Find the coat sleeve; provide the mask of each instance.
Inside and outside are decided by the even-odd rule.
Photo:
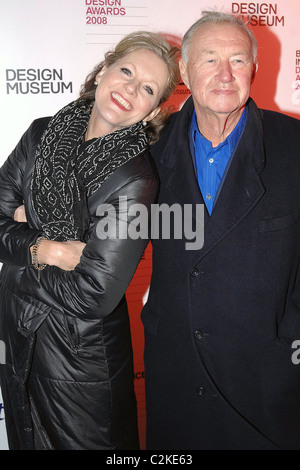
[[[135,204],[141,204],[147,213],[148,220],[146,225],[150,223],[151,204],[155,202],[158,189],[158,179],[148,173],[148,175],[134,175],[108,197],[105,201],[109,208],[109,215],[105,216],[105,222],[113,228],[115,221],[117,226],[122,226],[123,235],[104,237],[103,229],[105,224],[103,214],[98,213],[93,230],[81,257],[80,262],[73,271],[65,271],[53,266],[48,266],[41,274],[39,288],[36,288],[36,282],[25,281],[21,287],[22,291],[32,295],[36,298],[54,308],[58,308],[78,317],[93,318],[103,317],[111,313],[117,306],[121,300],[132,278],[149,240],[149,231],[139,238],[126,236],[127,229],[133,228],[137,217]],[[126,202],[125,207],[122,201]]]
[[[33,134],[41,134],[42,128],[35,126],[36,120],[24,134],[16,147],[0,169],[0,262],[20,266],[28,266],[31,264],[30,247],[42,231],[30,228],[27,223],[21,223],[13,221],[14,212],[16,208],[23,204],[23,190],[22,185],[27,158],[30,147],[32,143]]]

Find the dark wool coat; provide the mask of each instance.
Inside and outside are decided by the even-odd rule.
[[[153,272],[149,298],[142,315],[146,333],[145,360],[147,420],[147,444],[149,449],[194,449],[215,450],[300,449],[300,366],[292,361],[292,343],[300,338],[300,279],[299,266],[300,232],[300,122],[284,115],[258,109],[250,99],[248,121],[236,151],[222,189],[211,216],[205,211],[203,248],[195,251],[185,250],[185,240],[153,240]],[[179,113],[174,115],[170,125],[152,151],[160,177],[159,204],[204,204],[195,175],[188,140],[188,129],[193,110],[191,97]]]
[[[132,240],[128,238],[100,240],[97,236],[97,207],[105,203],[113,205],[119,218],[126,217],[118,210],[119,196],[127,196],[128,210],[132,204],[141,203],[149,209],[157,194],[158,180],[149,152],[137,156],[116,170],[88,200],[91,222],[89,238],[79,264],[74,271],[67,272],[55,267],[47,267],[41,274],[40,284],[37,279],[37,271],[32,267],[29,248],[42,232],[38,224],[32,207],[30,186],[35,150],[48,119],[34,121],[0,171],[0,260],[3,264],[0,280],[0,338],[6,343],[6,365],[1,365],[1,386],[4,402],[7,431],[10,449],[63,449],[67,450],[138,449],[136,406],[133,383],[133,366],[129,319],[124,294],[147,244],[145,239]],[[13,222],[14,210],[25,201],[28,224]]]

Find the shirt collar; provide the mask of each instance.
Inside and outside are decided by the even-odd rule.
[[[217,147],[213,148],[210,141],[209,141],[199,132],[196,117],[196,113],[194,108],[192,119],[192,135],[194,146],[196,146],[196,137],[201,140],[203,145],[207,148],[209,147],[211,151],[216,151],[228,144],[229,146],[230,153],[232,153],[241,134],[243,130],[244,126],[248,113],[248,107],[246,106],[239,121],[236,126],[231,133],[227,137],[224,142],[220,143]]]

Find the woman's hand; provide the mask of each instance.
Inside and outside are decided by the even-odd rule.
[[[41,243],[38,249],[38,264],[45,264],[58,267],[66,271],[70,271],[74,269],[77,265],[79,263],[82,252],[86,244],[82,242],[78,241],[73,241],[61,242],[53,241],[45,239]]]
[[[14,221],[19,222],[27,222],[27,220],[25,211],[25,207],[26,206],[22,205],[15,210],[14,215]]]
[[[45,264],[58,267],[67,271],[73,270],[79,262],[83,250],[86,244],[82,242],[78,241],[58,242],[44,239],[38,249],[38,264]],[[27,222],[25,210],[25,206],[21,205],[15,210],[14,219],[17,222]]]

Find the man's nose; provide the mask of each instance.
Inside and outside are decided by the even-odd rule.
[[[218,77],[218,79],[224,83],[228,83],[234,80],[234,76],[233,75],[231,66],[229,62],[230,61],[222,61],[219,66]]]

